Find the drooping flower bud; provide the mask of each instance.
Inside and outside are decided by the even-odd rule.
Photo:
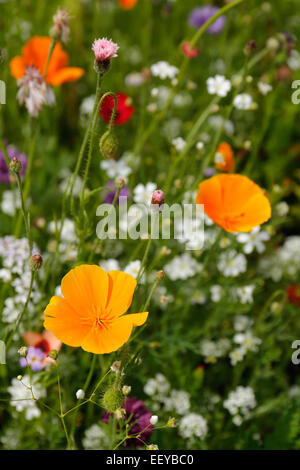
[[[50,30],[50,36],[54,39],[58,40],[59,38],[62,42],[66,43],[69,39],[70,32],[70,28],[69,24],[71,17],[68,11],[64,9],[58,8],[54,16],[53,15],[53,20],[54,24]]]
[[[9,167],[12,172],[16,173],[20,173],[22,169],[22,164],[18,158],[17,157],[13,157],[10,161],[10,163]]]
[[[32,271],[37,271],[41,268],[43,261],[42,256],[39,254],[33,254],[31,258],[29,263]]]
[[[152,196],[151,204],[159,205],[160,206],[164,204],[165,199],[165,195],[163,191],[161,190],[155,190]]]
[[[111,158],[115,158],[117,154],[118,146],[118,141],[114,133],[108,130],[101,137],[99,143],[100,152],[102,153],[103,157],[108,159]]]

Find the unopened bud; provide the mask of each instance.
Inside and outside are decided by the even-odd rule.
[[[131,386],[124,385],[122,388],[122,392],[124,396],[128,396],[130,394],[131,390]]]
[[[160,281],[161,280],[164,278],[164,272],[163,270],[159,270],[156,274],[156,279]]]
[[[10,163],[9,167],[11,171],[15,173],[19,173],[22,169],[22,164],[18,158],[14,157],[13,157],[10,162]]]
[[[256,51],[256,44],[255,40],[250,40],[246,45],[244,49],[244,52],[246,56],[250,56],[252,54]]]
[[[30,262],[30,267],[32,271],[37,271],[41,268],[43,261],[42,256],[39,254],[35,254],[31,257]]]
[[[83,399],[84,399],[85,395],[85,393],[83,389],[78,389],[76,393],[76,397],[78,400]]]
[[[26,357],[28,352],[28,348],[25,346],[24,346],[18,349],[19,356],[20,355],[22,357]]]
[[[118,178],[115,182],[116,188],[119,189],[123,189],[125,185],[125,181],[124,179],[120,177],[121,178]]]
[[[163,191],[161,190],[155,190],[152,196],[151,204],[158,205],[160,206],[164,204],[165,199],[165,195]]]
[[[109,412],[114,412],[118,409],[121,408],[123,402],[123,398],[121,394],[116,388],[112,386],[112,387],[108,388],[104,394],[102,400],[102,404],[103,408]]]
[[[124,419],[126,415],[126,413],[125,409],[121,408],[120,408],[115,411],[115,415],[118,420]]]
[[[56,360],[58,355],[58,351],[54,349],[52,351],[51,349],[48,355],[51,359]]]
[[[150,424],[152,425],[156,425],[158,421],[158,416],[156,415],[152,415],[150,419]]]
[[[117,154],[118,146],[118,141],[116,137],[112,132],[108,130],[101,137],[99,143],[100,152],[102,153],[103,157],[108,159],[111,158],[115,158]]]
[[[176,424],[176,419],[175,417],[171,417],[168,419],[167,426],[172,428],[176,427],[177,423]]]
[[[18,375],[17,378],[17,380],[21,381],[23,378],[23,376],[22,375]]]

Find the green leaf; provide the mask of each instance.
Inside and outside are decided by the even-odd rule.
[[[6,351],[5,344],[1,339],[0,341],[0,364],[6,364]]]

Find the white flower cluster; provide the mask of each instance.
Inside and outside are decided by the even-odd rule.
[[[193,276],[198,273],[202,271],[202,264],[197,262],[189,253],[185,253],[181,255],[174,257],[172,261],[167,264],[164,268],[165,273],[169,276],[170,279],[174,281],[179,279],[184,280],[188,278]]]
[[[178,69],[174,66],[170,65],[168,62],[164,61],[159,61],[150,67],[152,75],[156,77],[158,77],[163,80],[168,79],[166,78],[174,79],[178,73]]]
[[[204,439],[206,436],[208,431],[207,422],[200,414],[193,413],[189,413],[180,420],[179,425],[179,434],[184,438],[189,440],[190,444],[192,444],[193,440],[196,438]]]
[[[249,387],[238,386],[235,390],[229,393],[228,399],[224,401],[223,406],[228,410],[230,414],[234,416],[233,421],[237,426],[241,425],[244,420],[248,418],[250,414],[250,410],[253,410],[256,406],[256,401],[253,389]]]
[[[22,377],[22,382],[15,378],[13,379],[10,387],[8,387],[8,391],[12,397],[10,405],[16,408],[16,411],[21,412],[25,411],[25,417],[27,420],[31,420],[40,416],[41,412],[32,397],[31,392],[29,388],[30,384],[30,379],[28,375]],[[46,395],[46,390],[39,384],[33,384],[32,389],[34,396],[37,399],[42,397]]]
[[[82,442],[84,449],[91,450],[103,450],[107,448],[109,444],[109,439],[105,432],[100,425],[94,423],[91,427],[86,430],[84,436],[82,440]]]
[[[14,288],[15,292],[15,296],[6,298],[2,314],[2,320],[5,322],[10,323],[15,321],[26,300],[30,283],[31,275],[31,271],[28,263],[29,253],[28,242],[26,238],[16,239],[12,236],[7,236],[0,239],[0,258],[2,258],[2,269],[0,269],[0,279],[4,282],[10,282],[10,286]],[[35,290],[33,290],[28,307],[29,312],[31,312],[34,306],[40,299],[40,294]]]
[[[286,277],[290,279],[295,279],[300,271],[300,236],[289,236],[285,241],[283,245],[277,249],[275,253],[270,256],[261,259],[259,264],[259,268],[265,277],[270,278],[276,282],[280,281],[282,277]]]

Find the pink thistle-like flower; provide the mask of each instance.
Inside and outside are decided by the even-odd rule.
[[[117,56],[117,52],[119,48],[119,46],[111,40],[108,40],[107,38],[104,38],[100,39],[94,40],[92,47],[93,52],[95,53],[95,57],[97,62],[103,62],[108,61],[112,58]]]

